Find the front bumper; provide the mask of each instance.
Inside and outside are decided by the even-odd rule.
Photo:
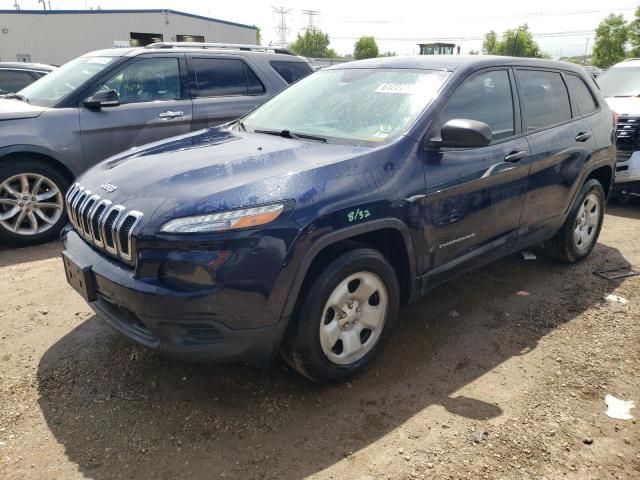
[[[632,182],[640,182],[640,151],[629,152],[618,150],[618,158],[614,183],[618,186],[617,184],[622,184]]]
[[[68,229],[61,235],[66,254],[79,264],[91,266],[91,274],[95,291],[95,300],[88,302],[92,309],[111,326],[132,340],[164,355],[191,361],[244,361],[259,366],[266,366],[276,355],[287,323],[284,318],[273,324],[254,328],[232,328],[230,324],[238,312],[229,308],[235,302],[229,302],[224,293],[213,287],[195,291],[174,290],[136,278],[132,269],[99,253],[81,239],[75,231]],[[232,294],[236,302],[250,302],[254,299],[249,292],[243,300],[241,291]]]

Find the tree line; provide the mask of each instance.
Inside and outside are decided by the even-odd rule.
[[[629,57],[640,57],[640,6],[635,11],[633,21],[627,22],[622,15],[611,14],[604,18],[595,30],[595,38],[592,56],[592,64],[602,68],[606,68]],[[296,39],[288,47],[297,54],[307,57],[337,59],[343,58],[356,60],[376,57],[395,56],[396,52],[381,52],[373,36],[362,36],[355,43],[353,53],[343,57],[330,47],[329,35],[316,28],[307,30],[302,34],[298,34]],[[482,44],[482,53],[488,55],[497,55],[523,57],[550,58],[549,54],[543,51],[534,39],[526,23],[513,29],[506,30],[500,38],[493,29],[485,35]],[[260,30],[256,30],[256,40],[259,45],[261,40]],[[479,51],[471,51],[472,55]]]

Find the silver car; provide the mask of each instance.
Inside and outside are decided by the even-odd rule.
[[[0,242],[18,245],[28,245],[48,240],[56,236],[66,221],[63,198],[66,190],[75,177],[98,161],[129,148],[235,120],[313,70],[308,60],[283,49],[256,46],[188,43],[159,43],[140,48],[103,50],[89,53],[70,62],[18,92],[0,99]]]

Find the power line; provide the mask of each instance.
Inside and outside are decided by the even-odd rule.
[[[485,39],[484,35],[464,37],[460,36],[436,37],[375,37],[376,40],[393,41],[410,41],[414,42],[427,41],[468,41],[481,40]],[[593,35],[595,33],[591,30],[578,30],[576,31],[558,32],[532,33],[531,35],[536,38],[544,38],[565,37],[589,35]],[[360,37],[343,37],[331,36],[330,38],[334,40],[356,40]]]

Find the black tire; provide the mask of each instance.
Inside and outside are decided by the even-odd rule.
[[[584,184],[579,193],[575,203],[562,227],[553,238],[544,244],[544,253],[548,256],[556,260],[567,263],[574,263],[582,260],[588,256],[595,246],[601,230],[604,216],[605,206],[605,194],[601,184],[596,179],[591,179]],[[597,200],[599,207],[599,211],[597,227],[595,227],[595,234],[591,239],[589,244],[579,248],[574,239],[574,230],[578,225],[580,208],[586,200],[591,195]]]
[[[70,184],[69,180],[55,168],[47,163],[35,160],[25,159],[10,160],[0,163],[0,185],[10,178],[16,175],[27,174],[31,174],[42,175],[52,182],[59,191],[64,196]],[[30,235],[22,234],[18,234],[10,230],[0,222],[0,243],[20,247],[38,244],[49,241],[59,236],[61,230],[67,221],[66,213],[63,205],[63,210],[58,220],[44,231]],[[4,205],[0,205],[0,216],[3,211],[7,211],[8,206]],[[3,188],[0,192],[0,197],[4,196],[9,198],[8,194]]]
[[[373,359],[382,348],[389,336],[396,318],[399,305],[399,285],[394,269],[382,254],[375,250],[367,248],[360,248],[343,253],[330,263],[314,278],[303,292],[295,315],[292,319],[281,349],[282,355],[289,365],[303,375],[316,382],[326,384],[343,382],[366,369]],[[332,362],[323,351],[320,339],[320,329],[326,304],[331,294],[338,285],[350,276],[362,272],[371,273],[377,276],[386,289],[387,301],[386,317],[375,342],[365,355],[352,363],[340,364]]]

